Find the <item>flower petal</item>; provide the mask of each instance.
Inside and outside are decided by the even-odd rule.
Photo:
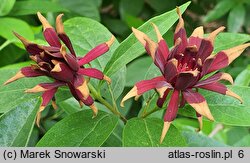
[[[164,75],[166,79],[170,84],[171,82],[177,75],[178,71],[177,72],[177,67],[178,61],[176,59],[172,59],[168,61],[165,66]]]
[[[182,92],[185,99],[196,111],[197,112],[201,115],[204,116],[213,121],[214,119],[209,109],[206,101],[204,97],[198,93],[194,91],[191,89],[187,89],[187,90]]]
[[[127,94],[122,100],[120,104],[123,108],[124,106],[124,102],[128,99],[132,97],[140,95],[147,91],[152,90],[150,89],[155,89],[157,85],[157,83],[162,82],[160,81],[165,81],[165,78],[163,76],[159,76],[149,80],[143,80],[135,84],[135,85]]]
[[[57,81],[56,81],[52,83],[43,83],[39,84],[34,87],[30,89],[28,89],[24,92],[29,93],[44,92],[49,90],[57,88],[61,86],[65,85],[65,83]]]
[[[41,54],[39,53],[43,52],[43,48],[40,46],[36,44],[29,41],[17,33],[15,32],[13,32],[16,37],[22,42],[25,47],[25,48],[29,54],[34,55]]]
[[[179,7],[176,8],[177,12],[177,13],[179,17],[179,21],[176,27],[174,35],[174,44],[176,44],[177,39],[180,38],[181,40],[181,45],[182,47],[186,47],[187,45],[187,40],[186,31],[184,27],[184,21],[181,14]]]
[[[78,74],[84,75],[89,77],[98,79],[102,80],[106,80],[109,84],[111,83],[111,79],[103,74],[100,70],[93,68],[81,68],[78,70]]]
[[[184,90],[189,87],[192,86],[197,79],[199,74],[199,71],[196,69],[192,71],[186,71],[179,73],[179,74],[176,80],[175,88],[179,90]]]
[[[241,45],[219,52],[215,55],[213,60],[210,66],[208,71],[206,72],[208,73],[221,69],[228,66],[231,62],[237,58],[246,48],[250,46],[250,43],[246,43],[246,44]]]
[[[224,80],[229,81],[232,85],[233,83],[233,79],[230,74],[226,73],[219,72],[221,73],[218,73],[204,80],[197,82],[194,87],[197,87],[202,85],[211,84],[221,80]]]
[[[157,102],[157,106],[160,108],[162,108],[165,101],[170,91],[170,89],[167,89],[164,93],[164,95],[163,96],[158,98]]]
[[[49,45],[57,47],[61,47],[61,44],[57,35],[57,34],[54,29],[45,18],[45,16],[44,18],[40,12],[37,12],[37,15],[41,23],[42,23],[44,32],[43,31],[44,37],[49,44]]]
[[[63,57],[68,64],[71,69],[75,71],[78,71],[79,67],[78,63],[75,57],[74,56],[67,53],[66,50],[65,46],[62,45],[60,51]]]
[[[174,90],[169,102],[166,112],[164,116],[164,124],[160,140],[160,143],[162,143],[166,135],[171,123],[172,123],[172,121],[176,118],[178,110],[179,96],[179,92],[178,90]]]
[[[34,77],[46,75],[44,73],[38,70],[34,70],[31,66],[29,66],[21,68],[19,72],[17,72],[17,74],[5,82],[4,85],[6,85],[21,78],[28,77]]]
[[[216,82],[214,83],[203,85],[198,86],[198,88],[200,88],[208,90],[219,93],[225,95],[227,95],[233,97],[237,99],[242,103],[243,103],[243,101],[241,97],[230,90],[224,85],[220,83]]]
[[[55,89],[51,89],[47,91],[45,91],[42,95],[42,103],[37,114],[36,123],[39,128],[40,124],[41,113],[49,103],[51,101],[55,94],[57,90],[57,88],[53,88]]]
[[[63,42],[67,47],[72,55],[75,56],[76,56],[76,55],[71,42],[69,38],[64,31],[64,26],[62,22],[62,18],[63,14],[59,14],[56,19],[56,30],[58,34],[58,36]]]
[[[147,52],[152,58],[154,61],[155,59],[155,54],[157,47],[157,43],[156,43],[149,38],[146,34],[132,27],[132,30],[135,36],[138,40],[145,48]]]
[[[115,39],[113,35],[110,40],[105,43],[103,43],[97,46],[90,51],[82,58],[78,61],[79,66],[81,66],[90,62],[103,54],[107,52],[114,41]]]
[[[61,62],[59,62],[59,64],[58,62],[50,72],[50,75],[54,78],[61,81],[67,82],[72,81],[74,73],[73,75],[73,73],[71,69],[65,64]]]

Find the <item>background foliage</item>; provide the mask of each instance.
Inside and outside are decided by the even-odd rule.
[[[143,146],[250,146],[250,87],[250,58],[249,51],[246,51],[227,68],[222,70],[231,74],[235,80],[235,85],[229,87],[242,97],[244,101],[242,105],[232,98],[205,91],[201,92],[206,98],[212,113],[215,118],[215,122],[211,122],[205,119],[203,120],[204,126],[203,130],[198,133],[194,130],[199,126],[192,108],[188,105],[179,110],[178,116],[171,127],[163,143],[159,144],[161,129],[163,124],[162,117],[164,110],[156,107],[156,94],[150,91],[137,101],[130,100],[125,104],[125,108],[121,110],[119,103],[126,92],[138,81],[151,78],[159,73],[141,45],[131,33],[131,27],[135,27],[147,33],[150,37],[156,38],[149,22],[154,22],[159,28],[170,48],[173,44],[174,23],[179,19],[174,8],[181,5],[181,10],[184,14],[185,26],[189,35],[195,27],[203,25],[207,34],[221,25],[227,26],[225,33],[221,33],[216,39],[214,53],[225,49],[250,41],[250,5],[249,0],[195,0],[190,3],[182,0],[65,0],[0,0],[0,96],[0,146]],[[117,39],[108,52],[93,62],[91,66],[96,67],[112,78],[112,83],[110,87],[105,83],[91,80],[91,92],[97,103],[97,107],[101,110],[96,118],[92,119],[92,112],[86,107],[80,108],[77,101],[72,98],[68,90],[63,88],[57,94],[58,111],[49,106],[43,111],[40,129],[34,125],[36,113],[40,104],[39,94],[25,94],[24,90],[42,82],[51,80],[45,77],[22,79],[7,86],[1,85],[22,67],[31,63],[26,52],[21,44],[11,32],[15,31],[32,41],[43,44],[42,27],[36,16],[37,11],[42,12],[53,26],[56,15],[64,13],[65,30],[71,39],[77,55],[82,56],[98,44],[107,41],[113,33]],[[128,120],[125,124],[124,118]]]

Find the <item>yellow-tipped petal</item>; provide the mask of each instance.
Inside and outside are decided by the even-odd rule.
[[[57,63],[51,71],[52,72],[61,72],[62,70],[60,66],[60,63]]]
[[[223,26],[221,27],[220,27],[212,32],[213,33],[210,33],[207,39],[211,41],[213,45],[215,39],[217,35],[225,29],[225,27]]]
[[[30,41],[26,39],[22,36],[15,32],[13,32],[14,34],[24,45],[26,47],[30,44],[32,44],[32,42],[30,42]]]
[[[112,35],[110,40],[105,43],[109,46],[107,47],[110,47],[112,45],[115,40],[115,37]]]
[[[232,85],[234,83],[233,80],[232,76],[230,74],[226,73],[222,73],[222,77],[221,75],[220,80],[224,80],[229,81]]]
[[[48,28],[53,28],[49,23],[45,17],[39,12],[37,12],[38,19],[39,19],[43,26],[43,30],[47,29]]]
[[[97,107],[93,104],[89,106],[92,110],[93,112],[93,117],[91,118],[95,118],[97,116],[98,112],[98,111]]]
[[[23,75],[21,71],[18,71],[20,72],[16,72],[18,73],[6,81],[3,85],[6,85],[21,78],[25,77],[24,73]]]
[[[201,27],[197,27],[193,32],[191,35],[192,37],[196,37],[203,38],[204,33],[203,26],[199,26]]]
[[[184,21],[182,17],[181,12],[179,7],[176,7],[176,10],[179,17],[179,21],[176,27],[175,32],[176,33],[182,28],[184,28]]]
[[[109,85],[110,83],[111,85],[111,80],[108,76],[104,75],[103,80],[107,81]]]
[[[59,14],[56,19],[56,29],[57,33],[61,34],[66,32],[64,32],[64,27],[62,21],[62,16],[65,14]]]
[[[54,109],[54,110],[58,109],[58,107],[55,101],[53,99],[52,101],[52,106]]]
[[[137,88],[135,85],[126,95],[122,100],[120,104],[121,107],[124,107],[124,102],[128,99],[135,96],[138,96],[137,92]]]
[[[164,86],[160,88],[156,88],[156,90],[159,94],[161,99],[164,95],[164,92],[171,87],[165,86]]]
[[[132,30],[134,34],[140,43],[145,47],[147,44],[151,57],[152,55],[153,61],[155,58],[155,53],[158,46],[157,43],[156,43],[150,39],[147,35],[140,31],[132,27]]]
[[[90,93],[89,92],[88,85],[87,87],[87,82],[85,79],[83,83],[81,86],[77,87],[77,88],[81,93],[83,96],[83,97],[85,101],[88,97]]]
[[[189,103],[196,111],[197,112],[201,115],[207,117],[209,120],[214,121],[214,119],[210,111],[206,101],[204,101],[200,103]]]
[[[40,106],[39,110],[36,117],[36,124],[39,128],[40,127],[41,113],[45,108],[45,106]]]
[[[199,129],[198,127],[197,132],[201,131],[203,126],[202,116],[198,116],[200,117],[197,117],[199,124]]]
[[[222,51],[228,56],[228,63],[229,61],[228,65],[240,55],[246,48],[250,46],[250,43],[246,43],[246,44],[241,45],[225,50]]]
[[[36,86],[30,89],[28,89],[24,92],[26,93],[30,93],[43,92],[47,90],[47,89],[44,88],[39,85],[36,85]]]
[[[160,143],[161,145],[169,129],[172,122],[164,122],[164,123],[161,136],[160,139]]]
[[[243,103],[243,101],[241,97],[235,93],[228,89],[226,92],[226,95],[233,97],[237,99],[242,103]]]
[[[164,40],[158,28],[155,24],[151,22],[152,27],[153,26],[157,36],[158,42],[161,40]]]
[[[142,95],[139,95],[135,96],[134,100],[137,101],[138,101],[138,100],[141,96]]]

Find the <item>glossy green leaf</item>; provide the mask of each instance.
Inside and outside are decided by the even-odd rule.
[[[168,146],[178,146],[178,147],[182,146],[186,146],[185,140],[184,139],[175,127],[172,124],[162,144],[160,144],[160,138],[163,125],[163,121],[159,119],[153,118],[147,118],[143,119],[137,118],[133,118],[129,120],[125,126],[123,133],[123,146],[128,147],[147,147]]]
[[[216,8],[214,8],[204,17],[204,21],[207,22],[213,21],[221,17],[227,13],[231,8],[233,8],[236,2],[237,1],[229,0],[223,0],[219,1],[215,7]]]
[[[237,142],[232,146],[239,147],[250,147],[250,135],[249,134],[243,137]]]
[[[118,122],[118,118],[116,116],[100,111],[99,110],[98,117],[92,118],[92,110],[85,110],[70,115],[59,122],[50,129],[42,138],[38,143],[37,146],[44,146],[57,147],[62,146],[73,147],[87,146],[92,147],[97,146],[95,147],[101,146],[110,135],[116,126]]]
[[[17,0],[0,0],[0,5],[1,3],[0,8],[0,16],[4,16],[8,14],[10,12],[14,5],[16,1]]]
[[[127,68],[126,81],[126,86],[134,86],[135,83],[140,81],[144,79],[144,75],[145,73],[148,69],[152,62],[152,58],[148,57],[143,57],[135,60],[129,64],[128,64]]]
[[[236,32],[234,33],[238,32],[243,25],[244,23],[246,11],[244,6],[242,5],[244,4],[240,4],[236,6],[230,11],[227,22],[228,30],[230,32]]]
[[[183,137],[184,136],[189,147],[223,147],[228,146],[217,141],[202,134],[200,134],[196,132],[186,131],[184,131],[183,133]]]
[[[18,33],[24,37],[29,40],[34,40],[34,34],[31,28],[26,22],[19,19],[14,18],[10,18],[4,17],[6,18],[0,18],[0,36],[6,39],[7,40],[7,44],[4,46],[6,46],[11,43],[15,43],[20,46],[18,47],[23,47],[23,46],[13,33],[13,31],[17,32]],[[1,50],[3,47],[0,48],[0,49]]]
[[[7,110],[11,110],[1,116],[0,119],[0,145],[1,147],[6,146],[10,147],[11,146],[15,147],[19,146],[24,147],[22,146],[27,146],[33,127],[35,120],[35,119],[40,103],[37,97],[36,99],[27,99],[26,101],[19,105],[9,109]]]
[[[250,64],[248,67],[237,76],[234,82],[235,85],[244,86],[249,86],[250,84]]]
[[[60,4],[55,3],[51,1],[47,1],[31,0],[27,0],[23,1],[17,1],[14,6],[11,12],[11,15],[17,16],[22,15],[27,15],[36,14],[38,11],[42,13],[53,12],[67,12],[67,9],[63,8]]]
[[[100,21],[100,19],[99,8],[102,2],[102,0],[72,0],[74,1],[69,0],[65,1],[66,0],[55,0],[57,3],[66,8],[71,12],[81,16],[83,16],[94,19],[98,21]]]
[[[145,52],[145,51],[144,47],[140,44],[133,34],[130,34],[127,39],[124,40],[116,50],[113,55],[111,59],[109,61],[104,71],[107,76],[111,75],[118,71],[119,69]],[[170,11],[161,15],[155,17],[149,20],[141,26],[138,29],[144,32],[151,37],[156,38],[155,33],[151,24],[149,23],[151,22],[155,23],[159,28],[162,34],[166,33],[168,30],[175,22],[178,18],[178,16],[176,12],[176,9],[174,9]],[[181,11],[184,12],[184,11],[190,3],[191,2],[188,2],[181,6],[180,7]]]
[[[98,45],[107,41],[111,38],[112,34],[108,31],[108,29],[98,22],[88,18],[74,18],[68,20],[64,23],[66,32],[69,36],[72,42],[77,55],[79,56],[83,56],[89,51]],[[119,71],[111,76],[108,76],[112,79],[113,83],[111,85],[112,90],[116,99],[117,99],[122,92],[125,84],[124,78],[125,80],[125,76],[126,70],[125,66],[121,66]],[[116,40],[111,47],[109,51],[91,62],[91,66],[100,70],[103,71],[107,63],[111,57],[113,53],[118,46],[119,44],[117,40]],[[91,83],[93,84],[96,89],[98,86],[99,81],[95,79],[91,79]],[[102,90],[106,90],[106,92],[101,93],[103,94],[109,94],[107,86],[107,84],[103,85],[103,86]]]

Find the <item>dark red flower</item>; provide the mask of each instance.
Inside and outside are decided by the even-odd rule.
[[[42,15],[38,11],[37,15],[43,26],[43,32],[45,40],[48,42],[49,46],[38,45],[27,40],[23,37],[16,33],[14,33],[23,43],[27,51],[30,55],[30,58],[37,63],[27,67],[22,68],[17,74],[3,84],[8,84],[16,80],[24,77],[28,77],[47,76],[53,79],[55,81],[52,83],[43,83],[39,84],[33,88],[24,91],[30,93],[43,92],[42,97],[42,102],[39,111],[37,115],[37,119],[36,123],[39,124],[41,113],[49,103],[52,99],[52,104],[55,109],[56,107],[55,100],[54,96],[58,88],[62,86],[68,86],[72,94],[76,100],[78,100],[81,106],[84,104],[90,107],[93,111],[94,116],[98,115],[97,114],[98,110],[94,104],[93,98],[90,95],[89,90],[87,84],[89,82],[89,78],[95,78],[101,80],[106,80],[109,84],[111,81],[111,79],[104,75],[100,70],[93,68],[85,68],[84,65],[90,62],[103,54],[108,51],[114,40],[113,35],[110,40],[97,46],[91,50],[83,57],[76,57],[76,55],[71,42],[69,38],[64,31],[64,27],[62,23],[62,18],[63,14],[58,15],[56,19],[56,32],[55,30]],[[66,51],[66,47],[68,48],[69,52]],[[63,45],[60,41],[61,40],[65,45]]]
[[[137,38],[144,46],[147,52],[152,58],[155,64],[160,70],[162,75],[149,80],[144,80],[137,83],[135,85],[129,93],[122,99],[121,106],[123,106],[124,101],[132,97],[137,98],[145,92],[154,88],[159,94],[157,105],[161,108],[167,96],[172,90],[172,94],[164,117],[164,125],[160,142],[162,142],[169,128],[171,123],[175,118],[178,112],[178,108],[184,106],[186,102],[188,103],[196,110],[198,119],[200,124],[200,130],[202,127],[202,115],[213,121],[214,119],[203,96],[197,92],[199,87],[200,88],[216,92],[236,98],[242,102],[241,97],[231,91],[224,85],[218,82],[221,80],[226,80],[233,84],[233,78],[227,73],[219,72],[204,80],[201,78],[205,75],[223,68],[227,66],[245,50],[250,44],[249,43],[218,52],[216,55],[211,55],[214,48],[214,40],[218,33],[224,30],[223,26],[214,31],[207,37],[203,39],[204,32],[203,27],[199,27],[194,30],[191,36],[188,39],[184,27],[184,22],[180,13],[179,8],[176,9],[179,16],[179,21],[174,34],[174,46],[170,51],[165,41],[162,37],[157,27],[152,23],[158,39],[157,43],[153,41],[144,33],[136,29],[132,28],[133,32]],[[179,96],[182,99],[179,101]]]

